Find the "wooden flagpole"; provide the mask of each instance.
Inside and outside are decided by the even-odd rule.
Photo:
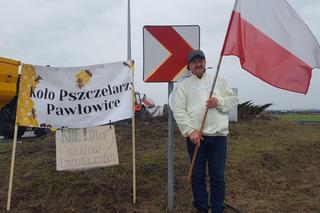
[[[8,211],[10,210],[11,200],[12,191],[13,181],[14,168],[15,160],[16,148],[17,140],[18,126],[19,125],[15,124],[14,134],[13,145],[12,154],[11,165],[9,181],[8,197],[7,202],[7,206],[6,210]]]
[[[228,26],[224,41],[221,51],[219,60],[215,76],[211,89],[210,93],[209,98],[212,96],[217,79],[220,70],[221,62],[222,64],[223,53],[226,43],[226,39],[230,31],[230,27],[233,13],[231,13],[231,15]],[[194,151],[191,164],[189,168],[188,177],[188,179],[191,183],[192,172],[195,161],[199,147],[197,145]],[[204,115],[199,133],[201,137],[203,130],[206,119],[207,117],[208,109],[207,107]],[[237,4],[238,0],[235,0],[233,8],[235,8]]]
[[[220,68],[220,66],[222,62],[223,55],[221,54],[220,53],[219,63],[218,61],[217,69],[216,71],[214,80],[212,84],[211,90],[209,95],[209,99],[212,96],[216,83],[218,76]],[[189,182],[191,182],[192,174],[193,169],[197,154],[199,147],[200,146],[196,146],[194,151],[190,167],[189,166],[188,177]],[[208,109],[209,108],[206,108],[205,113],[203,117],[201,127],[199,131],[200,136],[202,135],[205,122],[207,117]]]

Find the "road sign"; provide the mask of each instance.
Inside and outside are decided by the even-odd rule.
[[[200,27],[196,25],[179,25],[175,26],[144,26],[143,31],[143,42],[144,46],[143,49],[144,57],[143,74],[144,82],[172,82],[177,81],[180,79],[191,75],[190,71],[187,70],[187,55],[191,50],[200,48]]]

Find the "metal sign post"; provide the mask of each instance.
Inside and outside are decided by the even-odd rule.
[[[194,49],[199,49],[200,45],[200,27],[196,25],[173,25],[169,26],[144,26],[143,31],[143,79],[145,83],[168,82],[168,97],[173,90],[174,82],[181,80],[191,75],[191,73],[187,68],[187,54]],[[171,211],[174,207],[174,145],[173,140],[174,134],[173,115],[171,109],[168,107],[168,185],[168,210]]]
[[[173,114],[169,106],[168,108],[168,210],[173,210],[174,206],[174,139],[174,133],[173,118]],[[169,82],[168,85],[168,101],[170,95],[173,90],[173,86],[174,84],[173,82]]]

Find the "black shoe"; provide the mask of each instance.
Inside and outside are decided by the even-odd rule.
[[[196,213],[208,213],[208,209],[197,209]]]

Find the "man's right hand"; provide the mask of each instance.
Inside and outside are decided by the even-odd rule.
[[[196,130],[194,131],[189,135],[191,142],[193,142],[196,146],[200,147],[201,138],[200,133]]]

